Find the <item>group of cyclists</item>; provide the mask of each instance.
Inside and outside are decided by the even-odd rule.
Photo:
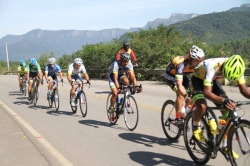
[[[206,99],[210,100],[217,106],[221,106],[229,110],[233,110],[236,105],[233,100],[228,97],[218,81],[219,78],[225,78],[229,80],[237,80],[241,94],[250,100],[250,91],[247,87],[244,77],[245,65],[244,61],[240,55],[235,55],[225,58],[215,58],[205,59],[205,54],[202,49],[194,45],[188,51],[188,55],[175,57],[167,66],[165,75],[167,83],[176,94],[175,108],[176,110],[176,123],[183,123],[181,119],[182,115],[181,112],[186,109],[190,109],[191,104],[195,104],[196,108],[193,112],[193,134],[196,140],[202,142],[206,142],[200,124],[201,118],[206,109],[207,105]],[[118,94],[121,93],[121,84],[130,85],[130,79],[135,86],[137,83],[133,68],[133,67],[138,65],[136,57],[128,42],[124,42],[123,47],[119,50],[113,63],[109,66],[108,73],[108,80],[112,95],[110,103],[110,120],[115,121],[114,112],[114,106]],[[29,82],[28,90],[29,94],[34,79],[37,77],[37,86],[41,80],[41,84],[43,84],[43,74],[40,67],[35,58],[32,58],[27,66],[26,65],[24,60],[21,61],[18,70],[18,75],[20,90],[22,87],[22,77],[26,75]],[[83,74],[88,83],[90,83],[89,77],[84,66],[81,58],[76,58],[73,63],[69,65],[67,78],[72,87],[70,92],[72,98],[71,105],[74,106],[73,98],[75,90],[78,84],[82,83],[81,73]],[[54,62],[56,62],[55,58],[49,58],[49,63],[45,68],[45,78],[48,84],[48,99],[51,93],[52,83],[58,83],[56,73],[59,72],[61,81],[63,81],[63,79],[60,67]],[[191,83],[192,87],[192,96],[190,100],[186,91]],[[227,134],[225,134],[223,142],[223,147],[227,148]],[[187,105],[184,105],[184,100],[188,100]],[[141,92],[141,88],[137,88],[136,91]],[[134,66],[131,62],[131,56],[134,62]],[[235,152],[234,154],[235,158],[239,157]],[[193,76],[190,78],[190,74]]]
[[[193,135],[196,140],[201,142],[205,142],[205,138],[202,130],[200,121],[203,114],[206,111],[207,105],[206,99],[210,100],[217,106],[221,106],[229,110],[233,110],[236,105],[233,100],[228,97],[220,84],[219,85],[218,79],[223,78],[230,80],[237,81],[239,88],[241,94],[246,98],[250,99],[250,90],[247,88],[245,78],[244,80],[245,65],[244,61],[240,55],[234,55],[230,57],[224,58],[215,58],[205,59],[205,54],[202,49],[196,46],[192,46],[188,52],[188,56],[178,56],[173,59],[166,69],[166,82],[172,89],[176,94],[176,100],[175,104],[176,114],[176,123],[183,123],[182,119],[181,121],[182,116],[181,112],[186,109],[190,109],[188,105],[195,104],[196,109],[192,112],[193,124]],[[191,99],[189,99],[186,91],[189,87],[189,80],[191,83],[193,90]],[[222,146],[226,152],[227,150],[227,138],[228,130],[223,139]],[[215,123],[210,123],[210,128],[217,129],[217,124]],[[233,151],[233,157],[237,159],[239,156]],[[187,105],[184,104],[184,100],[187,100]],[[192,75],[191,80],[189,77],[190,73]],[[224,114],[223,109],[220,113]]]

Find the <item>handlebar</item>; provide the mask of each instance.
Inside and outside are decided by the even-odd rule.
[[[246,105],[250,104],[250,101],[236,101],[238,102],[234,102],[236,103],[236,107],[238,107],[242,105]],[[226,119],[227,118],[229,114],[229,110],[225,110],[225,111],[222,116],[219,116],[219,119]]]
[[[142,89],[142,84],[138,85],[126,85],[128,86],[121,85],[121,90],[122,90],[130,88],[137,88],[138,87]]]

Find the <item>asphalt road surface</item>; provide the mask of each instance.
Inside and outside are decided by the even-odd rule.
[[[36,106],[34,107],[28,102],[27,98],[20,94],[18,84],[17,76],[6,76],[0,75],[0,99],[1,105],[7,105],[4,109],[10,116],[19,116],[15,121],[24,134],[23,140],[30,141],[32,146],[34,146],[36,151],[42,156],[43,160],[38,160],[37,165],[44,165],[45,162],[49,165],[73,165],[77,166],[88,165],[101,165],[105,166],[116,165],[188,165],[195,165],[189,156],[184,146],[183,137],[180,137],[179,142],[173,143],[168,141],[162,130],[160,116],[161,108],[165,100],[170,99],[175,100],[175,95],[170,88],[163,83],[158,82],[138,81],[138,84],[143,84],[143,92],[134,95],[139,107],[139,122],[137,128],[133,131],[129,131],[126,126],[123,117],[119,119],[116,125],[111,126],[108,120],[107,115],[105,110],[107,97],[110,92],[108,81],[104,80],[91,80],[92,85],[90,89],[86,84],[84,88],[87,97],[88,105],[88,113],[84,119],[79,110],[73,115],[69,102],[69,94],[70,86],[66,80],[63,86],[59,82],[60,107],[58,112],[48,107],[48,103],[46,98],[47,88],[47,84],[39,86],[40,96]],[[230,165],[220,153],[216,159],[212,159],[206,164],[211,165]],[[247,100],[239,93],[232,91],[227,93],[230,98],[236,101],[243,100]],[[250,113],[245,106],[246,111],[241,111],[237,114],[244,115],[244,119],[250,119]],[[18,150],[13,143],[12,147],[13,151]],[[7,154],[2,153],[1,155],[5,155],[7,161],[8,157]],[[23,151],[19,148],[19,155]],[[8,135],[4,136],[8,141]],[[34,154],[37,152],[30,151]]]

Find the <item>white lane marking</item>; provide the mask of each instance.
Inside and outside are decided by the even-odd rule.
[[[20,122],[36,139],[37,137],[37,141],[39,141],[54,157],[59,161],[61,165],[69,166],[73,166],[69,161],[54,148],[48,141],[44,138],[31,126],[25,121],[16,113],[4,103],[0,100],[0,104],[8,111],[9,111],[10,114],[14,116],[14,118]]]

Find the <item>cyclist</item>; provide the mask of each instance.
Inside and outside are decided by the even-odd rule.
[[[30,65],[29,63],[27,70],[28,69],[27,75],[27,79],[29,82],[28,90],[29,96],[28,100],[30,100],[31,88],[33,84],[33,79],[34,81],[36,77],[37,79],[37,88],[39,85],[41,79],[41,83],[43,86],[43,74],[41,70],[40,65],[38,64],[36,59],[34,58],[33,57],[30,61]]]
[[[122,46],[118,52],[117,51],[116,60],[119,61],[120,59],[120,55],[122,52],[126,52],[127,53],[132,57],[134,64],[135,67],[138,67],[138,65],[136,57],[133,49],[130,48],[130,43],[127,41],[126,40],[123,44],[123,48]]]
[[[128,85],[129,85],[129,81],[127,76],[126,73],[128,73],[133,83],[133,85],[137,85],[137,82],[134,74],[132,62],[131,64],[130,60],[130,56],[128,53],[124,52],[120,53],[120,60],[118,61],[114,61],[110,66],[108,70],[108,77],[110,88],[112,92],[111,102],[110,109],[110,120],[113,121],[115,120],[114,113],[114,105],[118,94],[121,92],[120,87],[121,84]],[[136,88],[136,91],[139,92],[142,90],[140,88]]]
[[[75,106],[74,99],[75,93],[76,87],[77,89],[78,84],[80,84],[83,90],[83,80],[81,76],[81,73],[83,73],[85,78],[90,85],[90,82],[89,77],[86,71],[85,67],[81,58],[76,58],[73,63],[69,65],[67,78],[68,80],[71,84],[72,88],[70,92],[71,96],[71,105],[74,106]]]
[[[47,99],[51,97],[53,91],[52,89],[53,83],[56,84],[57,84],[58,81],[57,78],[56,72],[58,72],[62,83],[63,81],[63,79],[60,66],[56,64],[55,65],[56,59],[52,57],[53,58],[49,58],[48,62],[50,63],[47,65],[46,64],[45,71],[45,78],[48,84],[48,88]]]
[[[206,109],[207,105],[206,99],[210,100],[217,106],[222,106],[229,110],[233,110],[236,104],[230,99],[228,97],[225,92],[222,88],[217,79],[221,78],[225,78],[229,80],[237,80],[240,92],[243,96],[250,99],[250,90],[247,88],[246,83],[244,78],[245,64],[243,60],[240,55],[234,55],[229,58],[214,58],[208,59],[204,61],[200,64],[199,68],[195,70],[192,79],[192,85],[194,89],[194,93],[192,99],[196,106],[196,110],[193,113],[193,132],[194,136],[197,140],[201,142],[205,142],[204,136],[200,126],[200,120],[202,116]],[[227,134],[225,134],[223,139],[222,146],[226,152],[227,150]],[[210,128],[216,129],[217,127],[216,123],[211,123]],[[239,156],[233,151],[234,158],[239,158]],[[220,112],[223,113],[223,111]]]
[[[26,60],[21,60],[19,65],[18,68],[18,76],[20,91],[24,90],[23,89],[23,77],[25,77],[27,81],[27,67],[25,61]]]
[[[182,123],[181,116],[181,112],[185,111],[184,105],[183,107],[184,99],[188,96],[186,92],[186,90],[189,86],[189,81],[190,81],[188,77],[189,74],[193,73],[194,69],[198,66],[205,57],[203,50],[196,46],[192,46],[188,52],[188,56],[179,56],[175,57],[172,61],[166,68],[166,75],[165,73],[166,81],[167,83],[174,92],[176,92],[176,99],[175,103],[176,115],[176,119],[177,123]],[[190,101],[186,104],[189,105],[191,104]]]

